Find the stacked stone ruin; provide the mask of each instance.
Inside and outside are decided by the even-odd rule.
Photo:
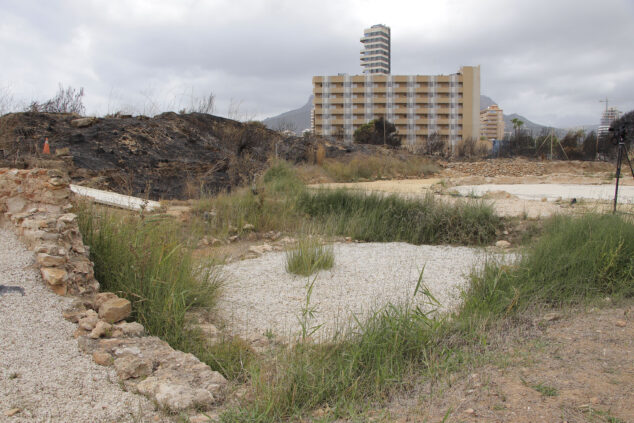
[[[128,321],[132,310],[130,301],[110,292],[99,292],[99,284],[95,277],[88,247],[84,245],[72,203],[68,177],[57,170],[45,169],[18,170],[0,168],[0,224],[11,226],[28,248],[35,253],[35,259],[43,280],[51,290],[59,295],[75,297],[74,306],[63,314],[66,319],[78,325],[75,333],[80,349],[90,354],[97,364],[114,367],[120,381],[129,389],[150,397],[163,407],[176,412],[195,408],[209,408],[222,400],[227,382],[221,374],[212,370],[193,355],[174,350],[168,344],[156,337],[146,336],[142,324]]]

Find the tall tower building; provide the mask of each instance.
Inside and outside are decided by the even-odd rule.
[[[364,47],[361,53],[360,61],[364,74],[390,74],[391,70],[391,42],[390,27],[379,24],[364,30],[364,35],[360,40]]]

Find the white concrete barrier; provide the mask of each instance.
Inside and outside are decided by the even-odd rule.
[[[145,210],[146,211],[151,211],[161,208],[160,202],[142,199],[137,197],[129,196],[113,192],[95,189],[71,184],[70,188],[72,192],[78,195],[90,198],[97,203],[135,211]]]

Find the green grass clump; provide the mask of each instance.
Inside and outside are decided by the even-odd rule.
[[[320,270],[333,268],[334,262],[334,248],[330,245],[322,245],[316,238],[303,238],[299,240],[296,248],[286,251],[286,268],[287,272],[304,276],[308,276]]]
[[[617,216],[589,214],[578,218],[555,217],[545,225],[543,236],[524,253],[516,265],[508,266],[489,263],[480,274],[474,276],[470,289],[465,298],[463,308],[465,313],[493,316],[507,315],[516,311],[522,311],[538,303],[554,307],[577,303],[585,300],[604,296],[621,297],[634,297],[634,225]]]
[[[310,216],[319,219],[332,229],[335,234],[349,236],[359,240],[379,242],[400,241],[416,244],[449,244],[480,245],[489,243],[495,239],[496,230],[500,228],[501,220],[495,215],[491,206],[481,201],[463,201],[450,204],[436,199],[430,194],[419,200],[405,199],[396,195],[388,195],[356,193],[344,190],[321,190],[313,193],[304,193],[299,198],[298,207]]]

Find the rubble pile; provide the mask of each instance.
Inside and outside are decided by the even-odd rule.
[[[542,162],[525,160],[526,159],[493,159],[491,160],[472,162],[450,162],[445,164],[445,175],[449,177],[476,176],[486,177],[509,176],[521,177],[526,176],[539,176],[547,174],[546,163]]]

